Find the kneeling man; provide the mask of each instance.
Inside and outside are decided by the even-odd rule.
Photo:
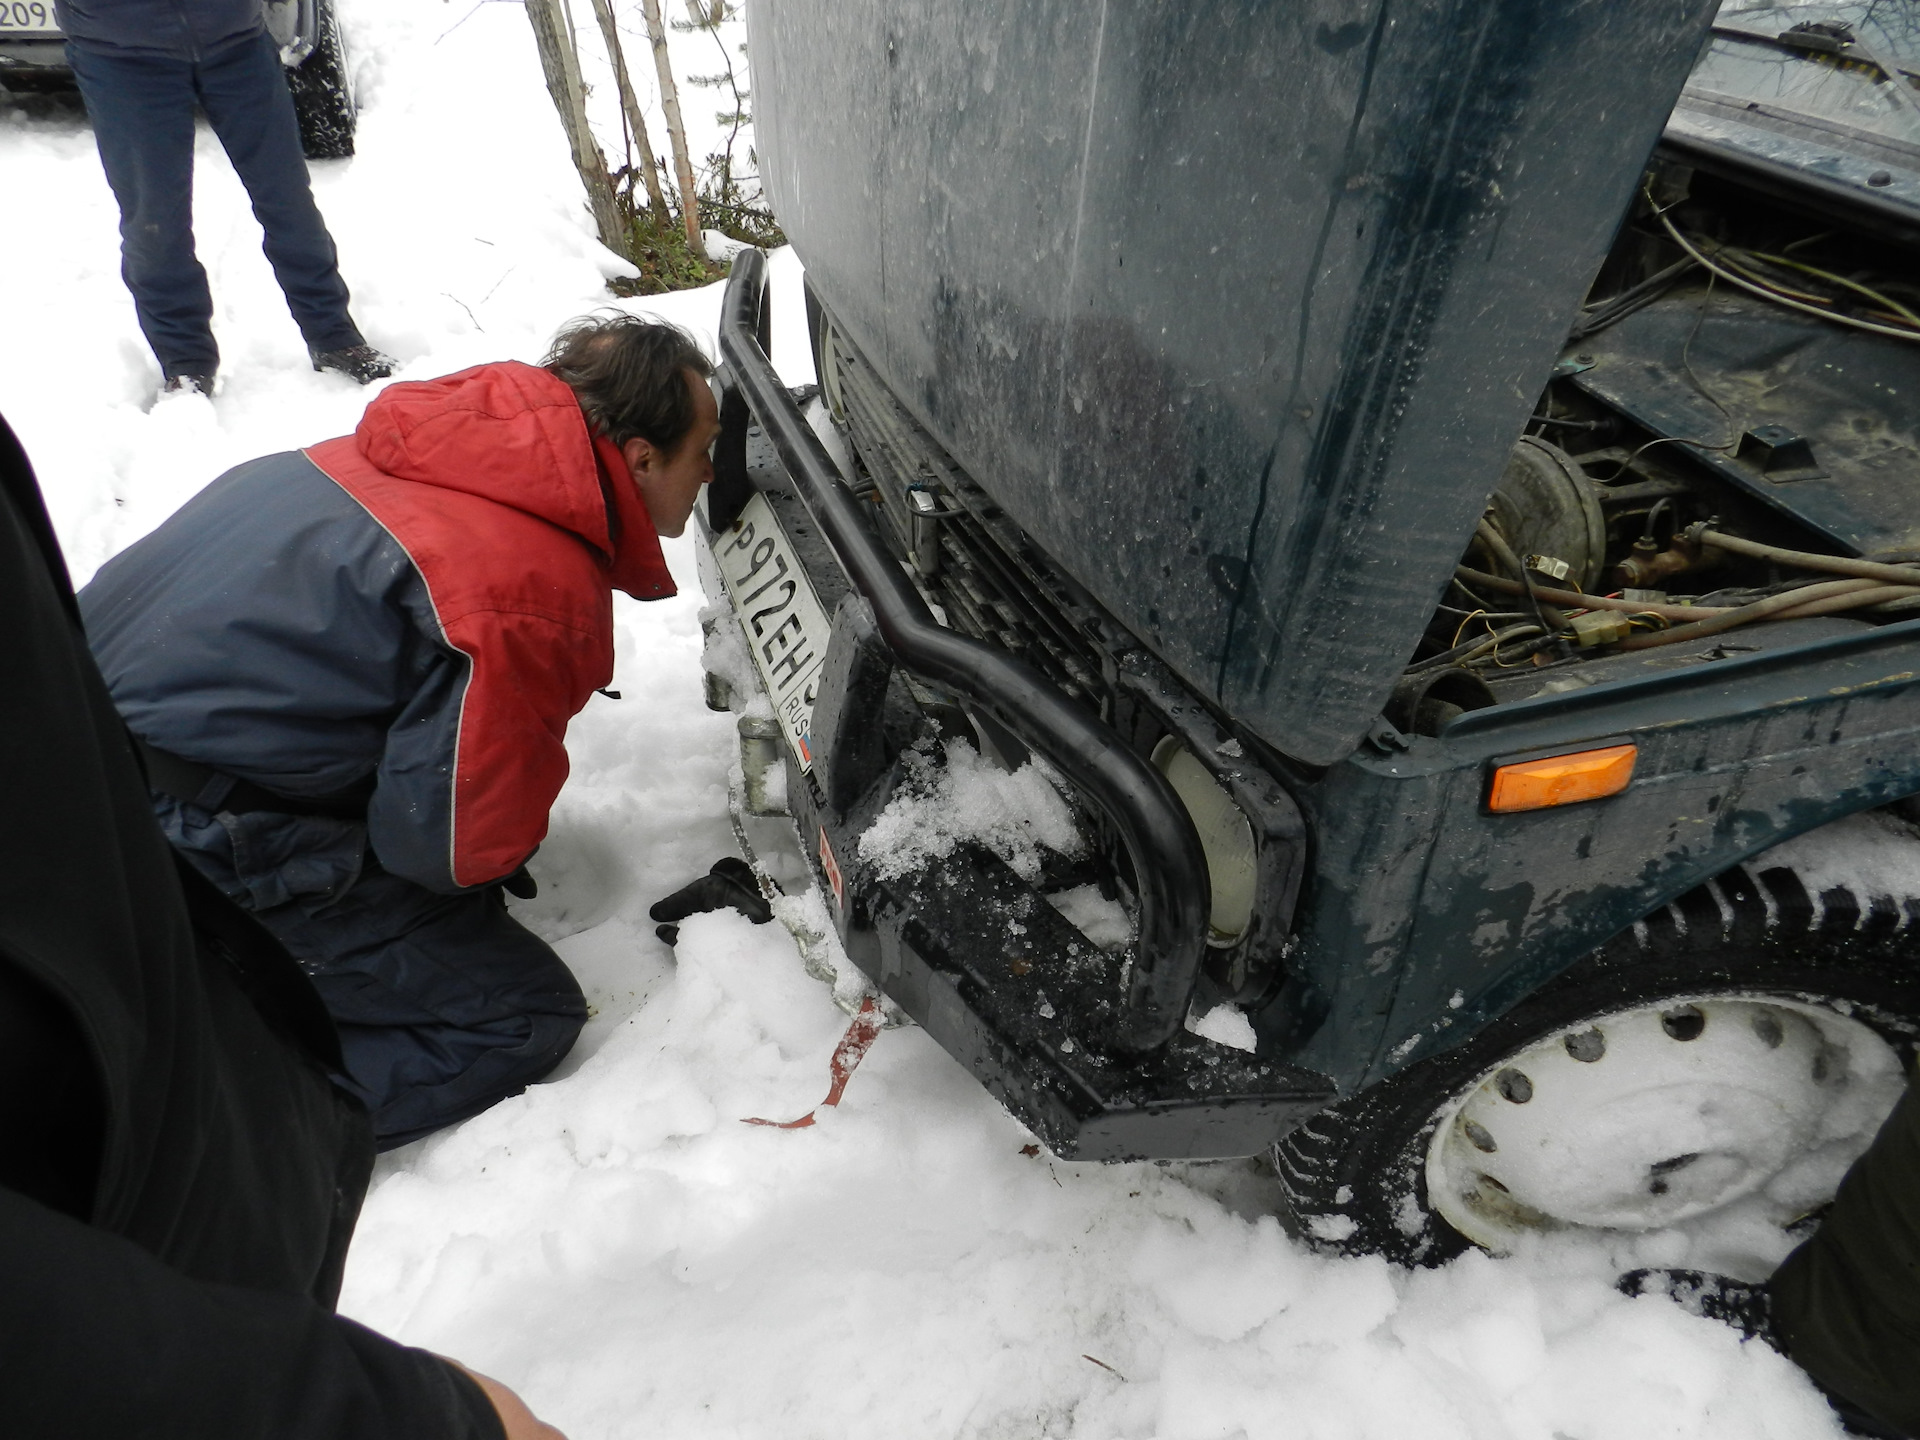
[[[371,403],[354,435],[246,463],[220,477],[150,535],[108,563],[80,596],[90,644],[145,758],[158,816],[175,848],[274,931],[310,972],[340,1027],[350,1081],[371,1109],[382,1148],[401,1144],[478,1112],[550,1072],[570,1049],[587,1013],[579,985],[552,949],[509,917],[499,889],[520,886],[568,767],[562,741],[568,721],[612,675],[612,589],[646,600],[674,594],[657,537],[679,535],[706,480],[718,422],[707,359],[683,331],[622,315],[570,325],[541,366],[497,362],[429,382],[392,384]]]

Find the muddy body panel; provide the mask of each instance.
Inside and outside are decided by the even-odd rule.
[[[1920,622],[1848,628],[1807,621],[1819,637],[1758,654],[1715,658],[1473,713],[1442,733],[1364,750],[1300,793],[1317,844],[1309,899],[1301,909],[1293,981],[1258,1023],[1292,1061],[1330,1073],[1345,1091],[1379,1080],[1459,1042],[1640,918],[1783,839],[1920,790]],[[1617,741],[1639,747],[1631,786],[1609,799],[1518,814],[1491,814],[1485,806],[1493,766],[1530,755],[1576,751]]]

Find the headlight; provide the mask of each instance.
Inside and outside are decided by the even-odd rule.
[[[1256,851],[1251,825],[1224,788],[1177,738],[1168,735],[1152,751],[1152,762],[1165,776],[1182,801],[1198,833],[1207,866],[1211,889],[1209,943],[1222,948],[1236,943],[1251,923],[1256,891]]]

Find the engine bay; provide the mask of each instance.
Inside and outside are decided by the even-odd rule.
[[[1761,191],[1741,178],[1661,160],[1652,169],[1455,572],[1388,706],[1388,718],[1407,732],[1435,734],[1462,711],[1639,674],[1800,643],[1920,615],[1920,424],[1920,298],[1909,232]]]

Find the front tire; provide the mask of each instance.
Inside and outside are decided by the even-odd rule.
[[[350,158],[355,152],[357,109],[347,55],[331,0],[319,0],[316,16],[315,46],[303,62],[286,73],[299,125],[303,152],[308,160]]]
[[[1761,858],[1703,885],[1604,946],[1464,1043],[1309,1119],[1276,1147],[1284,1224],[1297,1235],[1346,1253],[1380,1253],[1402,1264],[1439,1264],[1475,1244],[1497,1252],[1513,1249],[1530,1231],[1652,1231],[1734,1203],[1761,1204],[1780,1227],[1819,1207],[1898,1097],[1920,1030],[1920,901],[1874,901],[1841,885],[1811,896],[1793,867]],[[1920,854],[1920,841],[1899,821],[1868,815],[1841,824],[1872,826]]]

